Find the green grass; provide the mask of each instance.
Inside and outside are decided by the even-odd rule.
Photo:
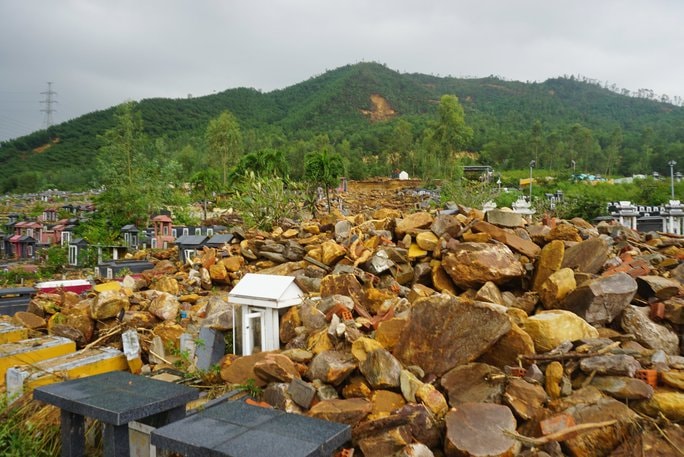
[[[8,405],[4,395],[0,401],[0,453],[5,457],[50,457],[59,455],[61,446],[59,427],[59,410],[51,406],[45,406],[36,401],[32,401],[30,395],[21,397],[15,402]]]

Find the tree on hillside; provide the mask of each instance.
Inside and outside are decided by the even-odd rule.
[[[337,185],[339,177],[343,175],[344,171],[344,162],[341,156],[336,153],[331,153],[325,150],[319,152],[309,153],[305,158],[305,178],[309,181],[324,188],[329,212],[331,208],[329,193],[329,188]]]
[[[608,177],[612,175],[619,165],[621,156],[621,151],[623,139],[622,130],[618,127],[613,130],[608,146],[605,148],[606,163],[605,174]]]
[[[143,224],[148,216],[148,206],[150,195],[145,192],[148,178],[146,150],[149,141],[143,132],[143,126],[140,112],[135,110],[136,106],[135,102],[127,102],[119,106],[114,114],[115,126],[104,133],[100,138],[102,145],[99,150],[98,161],[99,183],[105,188],[97,200],[98,211],[114,226],[120,226],[132,222]]]
[[[215,193],[219,191],[221,187],[221,179],[218,173],[215,169],[205,168],[205,169],[197,172],[191,177],[190,182],[194,197],[200,200],[203,206],[203,219],[207,220],[207,203],[211,200]]]
[[[288,175],[289,164],[283,151],[270,148],[266,148],[256,152],[243,155],[234,170],[234,176],[241,176],[250,170],[258,176],[264,177],[269,176],[276,176],[284,178]]]
[[[404,119],[400,119],[396,124],[393,130],[391,140],[391,145],[394,151],[398,154],[399,160],[399,167],[410,170],[411,176],[415,175],[416,171],[415,165],[415,155],[413,149],[413,144],[414,140],[413,135],[413,127],[411,123]]]
[[[123,225],[130,223],[146,227],[148,217],[166,204],[182,203],[182,199],[178,187],[172,184],[179,180],[180,168],[177,162],[167,158],[168,154],[164,140],[158,139],[152,144],[143,131],[142,119],[135,102],[128,102],[119,106],[114,114],[115,126],[105,132],[100,138],[102,145],[99,150],[98,161],[99,182],[104,189],[97,199],[97,208],[101,216],[116,230]]]
[[[535,161],[538,167],[542,168],[542,164],[540,161],[540,152],[542,148],[543,136],[542,125],[540,120],[536,119],[533,124],[531,129],[530,136],[529,140],[533,155]]]
[[[242,137],[239,124],[234,115],[228,111],[224,111],[218,117],[211,120],[207,127],[205,135],[209,152],[212,156],[213,160],[218,162],[219,167],[222,171],[222,182],[224,186],[227,184],[228,174],[228,170],[231,165],[236,163],[242,147]]]
[[[438,108],[438,119],[433,125],[431,130],[428,134],[429,141],[434,149],[443,169],[454,159],[457,153],[463,151],[473,137],[473,129],[465,124],[465,117],[463,108],[459,102],[458,97],[454,95],[442,95]],[[453,176],[453,169],[448,175]]]

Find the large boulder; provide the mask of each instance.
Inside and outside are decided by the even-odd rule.
[[[561,302],[560,308],[572,311],[591,324],[606,324],[612,322],[630,303],[637,291],[637,283],[630,275],[621,272],[605,277],[600,277],[580,285],[567,295]]]
[[[593,237],[579,243],[565,250],[563,261],[561,267],[570,268],[579,272],[594,274],[598,273],[608,257],[609,247],[601,238]]]
[[[404,332],[394,351],[395,355],[406,365],[418,365],[426,372],[440,376],[452,368],[472,361],[485,352],[511,329],[510,321],[503,307],[479,302],[470,303],[456,297],[440,294],[416,300],[411,310],[410,316]]]
[[[488,281],[500,285],[514,279],[521,278],[524,273],[524,268],[520,262],[506,245],[500,244],[468,242],[452,245],[450,249],[443,258],[442,266],[456,285],[464,289],[477,288]]]
[[[658,324],[650,319],[649,314],[649,308],[630,305],[624,309],[620,323],[622,328],[625,332],[633,334],[638,342],[651,349],[658,350],[663,350],[666,354],[679,355],[679,339],[677,334],[663,325]]]

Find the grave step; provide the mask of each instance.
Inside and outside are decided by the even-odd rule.
[[[0,386],[4,385],[5,381],[5,373],[8,368],[17,365],[33,365],[44,360],[72,353],[77,349],[74,341],[67,338],[56,336],[45,336],[37,338],[28,339],[2,344],[0,346]]]
[[[5,375],[7,396],[10,401],[37,387],[67,380],[80,378],[113,371],[123,371],[128,369],[127,359],[123,352],[113,348],[105,347],[87,349],[39,362],[35,364],[12,367],[8,369]]]
[[[0,344],[3,344],[23,340],[28,338],[28,329],[23,327],[15,326],[11,324],[3,322],[0,322]]]

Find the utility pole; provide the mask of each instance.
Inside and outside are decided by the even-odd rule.
[[[45,95],[45,99],[39,102],[45,104],[45,108],[40,111],[45,113],[45,128],[47,129],[52,126],[53,120],[52,113],[56,111],[52,106],[58,102],[52,98],[58,94],[52,90],[52,82],[47,82],[48,87],[47,91],[41,92],[42,95]]]

